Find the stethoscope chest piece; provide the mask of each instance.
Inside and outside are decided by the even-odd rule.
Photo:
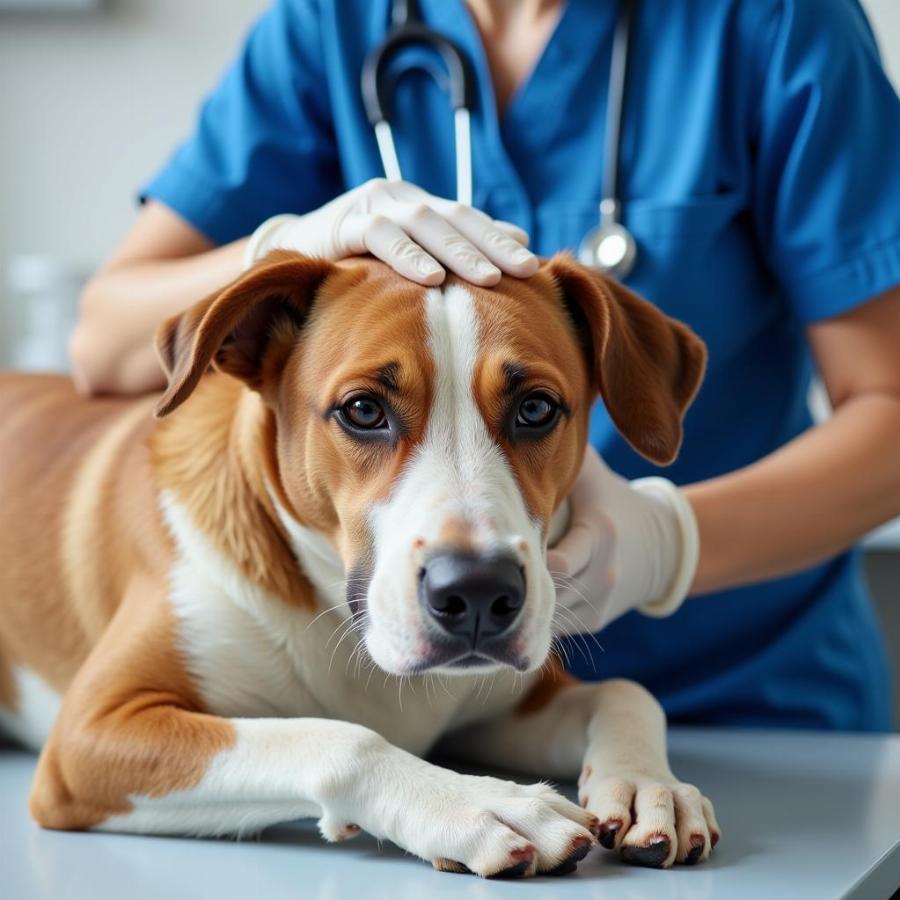
[[[637,256],[637,246],[634,237],[618,220],[618,203],[614,200],[607,198],[600,203],[600,224],[585,235],[579,247],[578,258],[582,264],[595,268],[620,280],[624,279],[632,272]]]

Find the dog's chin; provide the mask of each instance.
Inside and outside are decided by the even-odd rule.
[[[386,673],[397,676],[423,675],[430,673],[453,676],[488,675],[510,670],[520,673],[525,673],[538,668],[543,661],[543,655],[536,663],[534,658],[521,652],[514,644],[505,642],[493,647],[480,647],[476,649],[460,644],[445,642],[426,642],[420,653],[413,655],[396,653],[371,652],[375,648],[369,647],[370,655],[375,664]]]
[[[505,655],[501,658],[478,651],[467,650],[454,658],[447,659],[442,653],[437,660],[429,657],[418,663],[416,674],[427,672],[450,676],[495,674],[506,669],[522,673],[527,672],[531,668],[528,657],[519,655]]]

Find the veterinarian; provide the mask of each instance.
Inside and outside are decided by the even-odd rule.
[[[627,284],[700,333],[710,351],[707,380],[687,419],[685,444],[675,465],[658,473],[623,442],[600,407],[592,419],[591,452],[573,492],[571,527],[551,556],[572,631],[603,631],[599,638],[572,637],[566,649],[574,672],[585,679],[628,676],[650,687],[675,721],[883,730],[890,727],[889,681],[884,647],[853,543],[900,508],[900,104],[881,67],[874,37],[855,0],[642,0],[631,23],[617,160],[619,217],[638,250]],[[391,19],[390,0],[279,0],[257,22],[236,60],[203,105],[195,130],[140,193],[144,204],[132,230],[87,287],[72,350],[75,376],[84,393],[137,392],[163,385],[151,338],[159,322],[236,277],[247,263],[277,246],[336,258],[369,251],[422,284],[439,284],[448,270],[483,285],[533,272],[540,256],[578,247],[597,224],[608,146],[611,61],[618,16],[615,0],[421,0],[423,22],[457,44],[473,69],[474,89],[470,104],[473,210],[455,205],[459,133],[445,87],[420,68],[393,80],[390,125],[405,182],[385,183],[383,158],[359,90],[365,57],[385,39]],[[814,427],[805,402],[813,367],[821,374],[835,414]],[[665,474],[682,492],[648,492],[622,480]],[[403,64],[436,65],[421,48],[411,48]]]

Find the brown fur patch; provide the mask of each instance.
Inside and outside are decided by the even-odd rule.
[[[448,518],[443,523],[438,535],[437,542],[439,546],[467,552],[474,552],[474,547],[472,528],[472,524],[464,519],[460,518]]]
[[[586,444],[588,418],[594,396],[585,357],[566,311],[560,303],[549,275],[542,271],[527,281],[504,277],[495,292],[469,287],[475,299],[480,332],[480,353],[473,386],[476,402],[495,440],[503,450],[522,491],[529,512],[547,526],[558,505],[567,494],[577,474]],[[543,389],[563,402],[570,412],[546,439],[511,441],[507,432],[508,412],[526,393]],[[507,372],[511,364],[525,375],[510,395]]]
[[[152,428],[152,398],[128,407],[111,422],[85,456],[74,477],[72,488],[64,499],[60,535],[64,582],[72,610],[88,643],[93,645],[103,633],[118,605],[134,560],[132,548],[107,541],[105,533],[110,526],[110,513],[114,515],[115,481],[124,464],[136,432]]]
[[[143,494],[150,488],[149,474],[140,465],[143,437],[153,425],[147,401],[104,400],[87,403],[77,397],[67,379],[47,376],[0,376],[0,560],[0,660],[30,669],[61,694],[89,652],[93,637],[117,605],[125,588],[135,535],[148,553],[159,539],[154,537],[154,505],[148,506]],[[68,548],[77,558],[77,572],[62,549],[68,499],[104,434],[118,432],[110,453],[112,466],[96,485],[96,504],[74,528],[80,536],[77,552],[73,544]],[[70,587],[88,573],[103,573],[99,590],[88,590],[76,600]],[[115,424],[129,420],[127,429]],[[130,412],[143,406],[144,414]]]
[[[519,703],[516,708],[516,714],[525,716],[537,713],[543,709],[563,690],[578,684],[578,680],[567,672],[559,659],[555,656],[551,656],[547,663],[541,671],[539,679],[524,698]]]
[[[15,711],[17,702],[17,691],[11,669],[4,659],[0,656],[0,706]]]
[[[130,811],[129,795],[160,797],[174,791],[191,789],[201,780],[213,757],[234,744],[234,727],[225,719],[204,714],[202,702],[177,647],[177,626],[167,600],[164,581],[136,573],[116,615],[68,691],[62,711],[40,759],[30,799],[32,814],[45,828],[80,829],[94,827],[110,816]]]
[[[570,255],[563,253],[555,256],[545,264],[542,271],[556,282],[560,299],[568,308],[587,345],[593,382],[619,432],[637,452],[658,465],[670,464],[677,455],[683,436],[682,419],[699,388],[705,371],[707,355],[705,345],[686,325],[671,318],[613,278],[593,269],[578,265]]]

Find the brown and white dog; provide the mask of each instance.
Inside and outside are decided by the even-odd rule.
[[[705,350],[692,333],[625,289],[558,256],[527,281],[505,278],[490,291],[450,278],[442,288],[416,287],[373,260],[327,263],[281,252],[163,327],[157,343],[170,380],[163,398],[81,401],[64,378],[5,375],[0,383],[0,729],[42,751],[30,801],[33,815],[46,828],[197,834],[243,833],[296,817],[316,817],[326,840],[341,840],[365,829],[444,869],[488,875],[570,871],[597,840],[632,862],[662,866],[705,859],[719,835],[710,801],[671,774],[666,755],[664,715],[645,689],[623,680],[580,685],[549,664],[556,592],[544,558],[552,522],[574,480],[584,452],[589,410],[599,392],[618,428],[637,450],[657,462],[671,461],[681,441],[681,418],[702,377]],[[459,774],[418,758],[439,744],[471,760],[562,778],[580,776],[580,807],[548,787]]]

